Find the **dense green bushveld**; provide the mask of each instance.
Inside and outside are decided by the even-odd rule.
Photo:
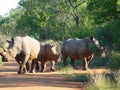
[[[108,65],[111,70],[116,70],[120,69],[120,53],[118,52],[112,52],[111,57],[110,55],[110,59]]]

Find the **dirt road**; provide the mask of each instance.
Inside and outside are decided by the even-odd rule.
[[[62,74],[60,74],[56,72],[51,72],[39,73],[41,72],[33,74],[27,73],[29,74],[23,74],[21,75],[17,74],[18,66],[18,64],[14,61],[10,61],[12,62],[8,62],[4,63],[2,70],[0,70],[0,90],[41,90],[39,89],[44,90],[82,90],[83,83],[79,82],[74,82],[68,81],[64,79],[64,75]]]

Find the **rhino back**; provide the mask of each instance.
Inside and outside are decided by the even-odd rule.
[[[87,39],[76,39],[78,38],[75,39],[71,38],[73,39],[69,39],[64,42],[62,48],[61,47],[61,52],[64,56],[64,54],[67,56],[69,56],[73,58],[77,58],[81,57],[87,53],[88,51],[88,44],[91,42],[88,43]]]
[[[51,47],[51,45],[49,44],[42,44],[44,45],[40,45],[39,60],[41,61],[42,59],[43,61],[48,59],[49,58],[49,54]]]
[[[23,36],[22,48],[24,52],[24,54],[27,54],[31,56],[31,58],[34,58],[35,57],[36,59],[40,50],[40,45],[39,41],[38,41],[35,39],[28,36],[24,37]]]

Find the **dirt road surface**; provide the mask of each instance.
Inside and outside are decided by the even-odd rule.
[[[17,75],[18,65],[15,61],[11,61],[9,62],[5,62],[2,68],[2,70],[0,70],[0,90],[82,90],[83,83],[79,82],[74,82],[68,81],[64,79],[64,75],[57,72],[47,72],[43,73],[39,72],[32,74],[31,73],[19,75],[18,73]]]
[[[48,71],[43,73],[39,72],[32,74],[33,73],[21,74],[22,75],[18,74],[17,73],[18,69],[18,65],[17,62],[13,61],[9,61],[11,62],[4,62],[3,65],[2,69],[0,71],[0,90],[83,90],[83,88],[84,84],[81,82],[77,82],[73,81],[75,82],[65,80],[64,75],[65,74],[61,74],[57,72],[50,72]],[[75,70],[76,73],[101,73],[110,71],[105,68],[100,68],[102,69],[91,69],[86,71],[80,70]]]

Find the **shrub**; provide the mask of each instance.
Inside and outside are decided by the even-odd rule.
[[[108,65],[111,70],[119,70],[120,68],[120,53],[116,52],[112,52],[112,56],[111,54],[110,59]]]
[[[107,55],[105,58],[97,57],[99,56],[94,56],[93,60],[91,60],[90,65],[89,63],[90,68],[97,68],[98,66],[98,68],[103,66],[107,66],[108,65],[109,57]]]

